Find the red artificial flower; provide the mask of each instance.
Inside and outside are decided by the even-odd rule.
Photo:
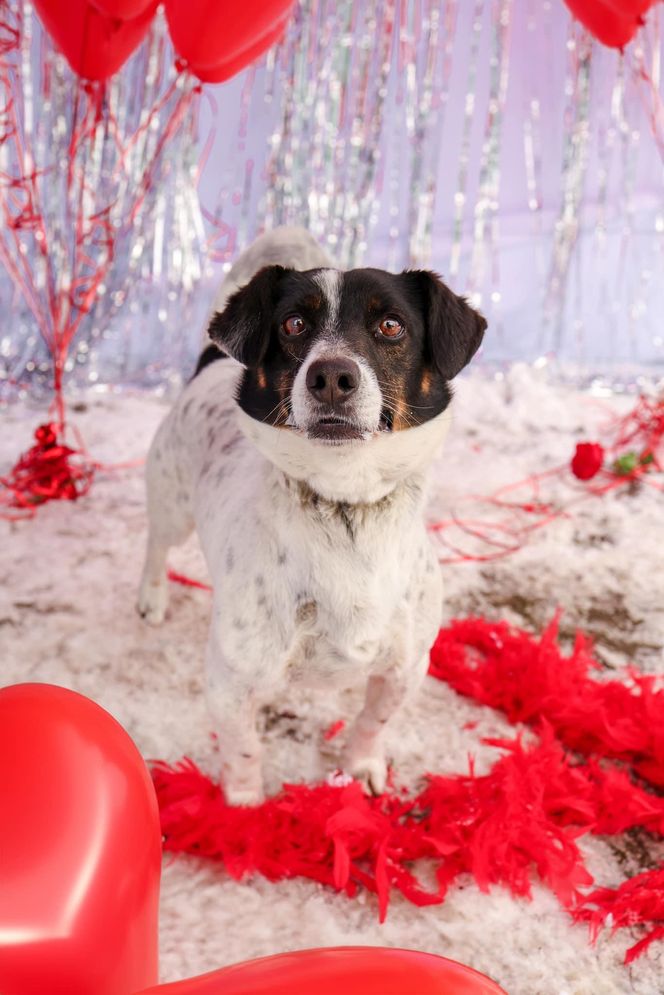
[[[585,442],[576,444],[575,453],[571,461],[571,467],[572,471],[577,478],[581,480],[588,480],[594,477],[601,469],[604,461],[604,449],[600,444],[596,443]]]

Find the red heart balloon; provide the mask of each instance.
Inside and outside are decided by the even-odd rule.
[[[656,0],[600,0],[604,5],[611,8],[615,11],[623,16],[631,16],[635,18],[639,18],[643,16],[653,4]]]
[[[154,7],[153,0],[88,0],[92,5],[102,13],[112,18],[116,18],[122,20],[131,20],[137,18],[142,14],[150,7]]]
[[[157,928],[161,849],[158,807],[148,770],[131,739],[110,715],[91,701],[71,691],[47,685],[25,684],[0,689],[0,991],[5,995],[122,995],[157,982]]]
[[[429,954],[406,950],[365,947],[341,947],[300,951],[263,958],[232,966],[192,979],[154,987],[134,995],[313,995],[424,995],[507,995],[496,983],[469,968],[450,960]]]
[[[601,0],[564,0],[571,12],[591,33],[598,40],[607,46],[621,49],[631,41],[640,26],[640,18],[631,13],[621,5],[617,7],[610,6]]]
[[[159,0],[150,0],[150,4],[139,17],[128,21],[112,18],[102,13],[85,0],[68,0],[67,4],[59,0],[35,0],[36,9],[46,29],[65,56],[71,67],[78,75],[86,79],[98,81],[105,80],[116,72],[138,46],[146,34]]]
[[[287,23],[286,17],[264,36],[239,54],[221,62],[218,66],[211,68],[199,68],[193,65],[189,67],[199,80],[205,83],[221,83],[231,78],[260,57],[265,52],[280,40],[284,34]]]
[[[239,56],[267,34],[278,23],[282,22],[291,10],[294,0],[245,0],[241,3],[227,2],[220,0],[165,0],[166,15],[172,40],[178,53],[196,68],[197,75],[200,70],[213,70],[225,61]]]

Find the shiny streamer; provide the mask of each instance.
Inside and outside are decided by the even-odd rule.
[[[279,224],[305,224],[347,265],[354,265],[365,251],[372,218],[384,111],[395,29],[396,0],[368,0],[364,3],[302,0],[283,46],[287,72],[283,84],[283,112],[272,136],[264,212],[266,228]]]
[[[566,135],[563,147],[562,175],[563,179],[560,210],[555,223],[552,256],[544,314],[553,323],[554,349],[560,352],[563,321],[562,307],[565,299],[570,263],[579,232],[581,206],[588,159],[590,128],[589,111],[592,46],[589,34],[575,23],[571,21],[567,45],[569,56],[565,89],[568,96],[564,117]]]
[[[87,384],[113,379],[129,380],[137,364],[143,381],[147,370],[119,329],[110,332],[118,316],[141,315],[161,327],[164,348],[156,379],[179,374],[183,364],[182,335],[175,342],[163,333],[165,323],[181,314],[201,276],[203,230],[194,186],[197,86],[193,79],[175,70],[163,20],[157,17],[146,42],[122,71],[105,84],[78,81],[41,29],[29,3],[5,0],[0,5],[0,213],[0,260],[4,265],[0,287],[12,302],[15,321],[0,337],[0,391],[8,398],[27,388],[55,389],[57,422],[64,423],[62,392],[65,377]],[[147,286],[146,301],[140,302],[135,291],[142,282]]]
[[[468,285],[468,290],[475,305],[479,307],[483,305],[481,288],[484,284],[487,261],[491,264],[492,300],[495,305],[500,301],[497,243],[498,236],[497,225],[498,219],[499,185],[501,176],[500,159],[502,126],[509,75],[509,37],[512,0],[495,0],[492,11],[493,36],[490,60],[490,77],[478,192],[475,204],[474,219],[473,247]]]
[[[387,226],[388,244],[387,265],[390,270],[398,270],[403,264],[403,196],[404,178],[408,170],[408,143],[404,139],[404,121],[410,120],[411,112],[406,106],[406,100],[414,95],[413,86],[406,86],[406,77],[401,60],[397,60],[396,79],[393,84],[392,111],[386,122],[386,154],[381,165],[381,190],[385,189],[385,198],[387,206]]]
[[[162,384],[177,380],[191,362],[208,300],[206,243],[210,260],[226,268],[251,237],[279,223],[305,224],[343,265],[432,266],[482,306],[491,325],[482,354],[493,364],[516,359],[586,363],[583,379],[601,387],[610,365],[640,360],[662,366],[664,341],[657,317],[664,306],[664,197],[652,161],[662,134],[662,11],[657,4],[624,57],[588,39],[559,2],[461,0],[300,0],[283,42],[227,87],[205,88],[203,107],[214,118],[201,155],[196,144],[195,102],[161,152],[158,182],[144,191],[135,221],[117,234],[112,278],[102,280],[64,361],[69,382]],[[120,128],[97,129],[91,141],[84,206],[94,211],[90,195],[112,170],[116,137],[139,131],[125,159],[127,183],[119,203],[139,187],[139,172],[155,136],[142,129],[137,107],[166,94],[174,79],[165,38],[158,32],[107,88],[106,101]],[[37,241],[22,232],[23,250],[12,255],[13,278],[0,268],[0,294],[10,301],[13,322],[0,328],[0,370],[4,369],[4,394],[49,380],[49,361],[30,301],[39,303],[48,291]],[[39,171],[52,146],[64,162],[67,129],[72,128],[72,80],[36,27],[34,39],[21,48],[26,107],[32,109],[36,187],[54,189],[49,225],[64,215],[60,186]],[[0,59],[6,64],[14,38],[0,17]],[[71,259],[63,252],[60,291],[71,281]],[[83,123],[90,93],[80,94],[76,120]],[[0,174],[12,176],[11,168],[0,140]],[[0,139],[13,111],[1,103]],[[28,277],[33,270],[41,281],[32,298]],[[19,0],[0,0],[0,9],[15,12]],[[200,177],[205,232],[195,194]],[[619,382],[640,386],[628,371]],[[81,175],[81,145],[73,176]],[[160,73],[149,73],[150,57]],[[103,237],[94,250],[102,258]],[[75,283],[77,301],[85,291]]]
[[[587,363],[586,380],[600,380],[608,363],[664,360],[664,340],[655,318],[664,304],[664,206],[661,183],[650,191],[646,185],[661,117],[661,12],[654,7],[643,30],[624,57],[591,40],[558,2],[516,4],[507,0],[395,0],[390,4],[301,0],[286,38],[245,85],[250,142],[238,134],[234,163],[223,163],[230,176],[210,213],[226,246],[220,256],[225,266],[250,237],[279,223],[304,224],[324,243],[341,265],[431,266],[483,307],[493,333],[485,339],[484,356],[495,364],[517,359]],[[259,121],[265,120],[266,141],[261,151]]]
[[[541,211],[543,204],[542,162],[541,105],[540,94],[533,94],[532,89],[524,93],[523,136],[527,191],[527,206],[530,211],[537,212],[536,216],[541,223]],[[534,48],[540,11],[540,4],[535,11],[531,2],[527,22],[527,36],[528,46]]]
[[[463,223],[467,198],[467,189],[470,161],[471,129],[475,115],[476,89],[479,55],[482,32],[482,21],[484,0],[475,0],[472,25],[471,48],[468,62],[466,95],[464,105],[464,118],[459,159],[457,187],[454,196],[453,240],[449,266],[450,278],[455,279],[459,274],[463,235]]]
[[[427,4],[426,18],[423,25],[424,53],[420,89],[413,140],[413,161],[410,190],[409,239],[409,260],[413,266],[428,267],[432,264],[432,236],[436,197],[438,167],[448,99],[458,4],[458,0],[447,0],[443,6],[433,0]]]

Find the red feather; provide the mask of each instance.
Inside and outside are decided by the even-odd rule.
[[[471,618],[454,622],[446,629],[441,630],[431,652],[430,674],[450,684],[456,691],[480,703],[503,711],[511,722],[533,723],[543,718],[550,723],[559,739],[568,747],[586,756],[608,757],[628,762],[639,775],[658,785],[664,785],[664,689],[657,687],[656,677],[628,672],[629,684],[615,680],[598,682],[589,675],[600,666],[593,657],[589,640],[579,633],[570,656],[564,656],[557,645],[558,619],[554,619],[539,639],[503,623],[491,623],[481,619]]]
[[[431,673],[477,701],[503,710],[512,722],[530,722],[539,737],[527,745],[522,739],[486,741],[503,752],[486,775],[477,776],[471,763],[467,775],[429,775],[425,789],[410,799],[399,789],[377,798],[366,798],[359,784],[285,785],[276,796],[255,807],[235,808],[226,804],[222,791],[188,759],[172,766],[157,761],[152,767],[166,849],[214,858],[236,879],[259,872],[271,881],[302,876],[344,892],[351,899],[363,888],[377,895],[380,921],[386,917],[392,888],[417,906],[439,903],[460,874],[471,874],[482,891],[501,884],[517,896],[529,897],[535,878],[547,885],[575,918],[589,923],[593,937],[611,915],[614,929],[642,923],[649,931],[625,955],[631,961],[664,934],[664,870],[645,872],[616,888],[587,891],[594,884],[576,840],[585,833],[618,834],[635,827],[664,835],[664,800],[635,783],[628,768],[607,763],[606,757],[619,760],[662,784],[664,697],[652,679],[628,673],[628,682],[594,680],[591,674],[596,667],[588,641],[580,635],[570,656],[564,657],[557,646],[557,621],[553,622],[539,640],[504,624],[468,618],[441,631],[431,655]],[[425,862],[434,870],[437,886],[430,891],[419,881],[413,868]]]

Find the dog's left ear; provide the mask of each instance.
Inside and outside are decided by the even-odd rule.
[[[468,364],[481,344],[487,324],[486,319],[463,298],[457,295],[446,286],[437,274],[427,271],[409,271],[403,275],[415,285],[425,321],[428,347],[432,361],[446,380],[451,380]]]
[[[209,337],[226,353],[246,367],[257,367],[263,361],[269,345],[273,312],[279,285],[284,276],[289,270],[279,265],[271,265],[263,268],[243,287],[231,295],[223,311],[215,313],[208,328]]]

